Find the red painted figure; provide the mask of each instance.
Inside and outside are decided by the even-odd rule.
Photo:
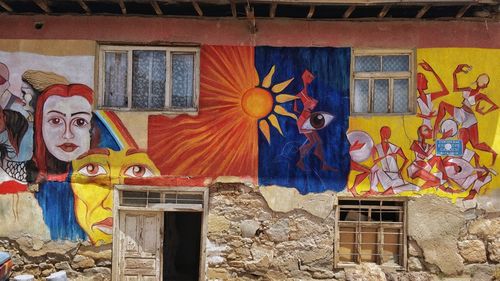
[[[409,177],[413,179],[418,178],[422,179],[426,182],[420,187],[423,189],[440,186],[441,182],[440,178],[435,175],[431,173],[432,167],[436,164],[440,165],[439,157],[435,156],[433,152],[435,148],[434,143],[433,145],[426,143],[426,140],[432,138],[432,132],[430,128],[426,125],[421,125],[418,129],[417,133],[418,135],[418,140],[414,140],[410,148],[415,154],[415,159],[408,168],[408,173]]]
[[[441,79],[434,70],[427,62],[423,61],[423,62],[418,64],[425,70],[432,73],[441,87],[440,91],[429,93],[425,92],[428,90],[428,81],[426,77],[423,73],[417,73],[417,87],[418,93],[417,104],[421,112],[416,115],[423,119],[423,125],[427,125],[430,129],[431,125],[431,118],[434,118],[436,116],[436,112],[433,108],[433,101],[438,98],[449,94],[449,92]]]
[[[462,136],[467,136],[467,139],[462,139],[463,143],[470,142],[473,148],[492,153],[492,165],[494,165],[497,155],[497,154],[489,145],[484,142],[479,142],[478,129],[478,123],[473,108],[479,113],[483,115],[498,109],[498,105],[494,102],[485,94],[480,92],[488,86],[490,79],[488,75],[484,73],[479,75],[471,86],[467,87],[458,87],[457,74],[461,72],[468,73],[472,67],[466,64],[459,64],[456,68],[453,74],[454,92],[462,92],[463,99],[461,107],[457,107],[445,102],[440,102],[438,112],[434,125],[434,138],[436,138],[437,133],[440,123],[447,113],[453,117],[461,126],[460,130],[466,130],[468,134],[462,134]],[[481,106],[481,100],[489,104],[489,108],[485,110],[485,106]]]
[[[303,134],[307,139],[305,143],[299,148],[300,158],[296,165],[301,169],[305,171],[304,159],[311,149],[315,147],[314,154],[322,163],[321,170],[330,170],[334,171],[336,170],[325,163],[323,148],[323,143],[317,131],[325,126],[325,117],[320,114],[316,115],[313,111],[319,101],[308,95],[308,86],[311,84],[315,77],[310,71],[306,70],[302,73],[303,89],[296,95],[301,101],[303,105],[303,108],[298,118],[297,123],[299,133]],[[317,122],[323,124],[321,128],[314,125],[314,121],[313,119],[318,118]],[[296,101],[294,104],[294,111],[299,112]],[[308,126],[308,124],[312,124],[312,126]]]

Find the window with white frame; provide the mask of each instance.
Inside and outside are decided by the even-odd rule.
[[[99,55],[99,89],[100,95],[99,104],[101,108],[107,108],[127,110],[162,111],[197,111],[198,107],[199,87],[199,47],[175,47],[123,46],[101,45]]]
[[[413,72],[414,56],[412,50],[386,50],[364,49],[353,49],[351,63],[351,114],[405,114],[414,112],[414,96],[411,90],[413,86]]]
[[[401,269],[406,268],[407,259],[406,246],[407,241],[406,236],[406,198],[366,198],[361,199],[351,198],[339,198],[337,208],[337,218],[335,246],[335,267],[347,267],[366,262],[372,262],[388,268]]]

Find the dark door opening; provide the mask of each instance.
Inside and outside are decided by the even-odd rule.
[[[165,212],[164,216],[163,267],[163,281],[199,281],[200,252],[200,245],[202,218],[202,213],[194,212]]]

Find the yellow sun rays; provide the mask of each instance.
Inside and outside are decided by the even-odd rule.
[[[278,104],[266,114],[264,114],[268,117],[263,117],[259,122],[259,129],[265,137],[269,144],[271,141],[270,132],[270,128],[269,123],[283,136],[283,132],[279,123],[278,119],[276,115],[286,116],[297,120],[297,116],[294,114],[289,112],[283,107],[280,104],[295,100],[297,98],[295,95],[280,93],[292,82],[294,78],[291,78],[285,81],[272,85],[272,82],[275,71],[275,66],[273,65],[268,73],[262,81],[261,87],[269,90],[277,96],[273,100],[277,102]],[[256,106],[262,107],[267,106],[260,104]],[[270,91],[265,91],[268,93]]]

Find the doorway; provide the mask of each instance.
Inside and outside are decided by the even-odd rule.
[[[202,213],[192,212],[166,212],[164,215],[164,228],[163,251],[163,281],[195,281],[199,280],[200,253],[200,243],[202,220]]]
[[[148,281],[193,281],[204,280],[205,264],[206,217],[207,213],[208,192],[206,188],[189,187],[185,188],[177,188],[125,186],[116,186],[114,193],[114,202],[113,215],[115,223],[113,233],[113,281],[127,280]]]

